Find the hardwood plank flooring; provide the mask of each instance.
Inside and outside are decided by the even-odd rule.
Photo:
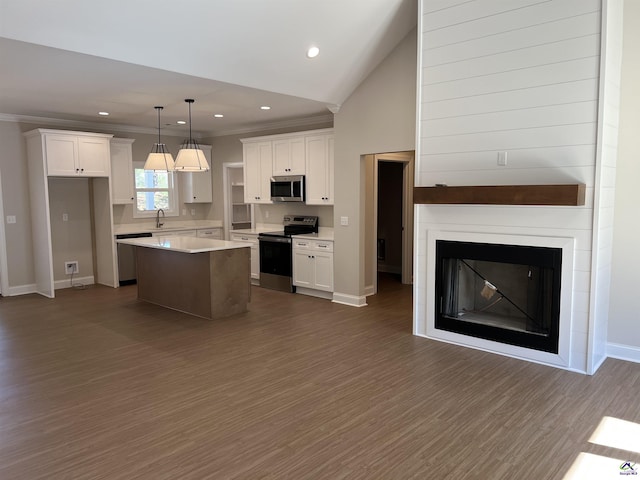
[[[60,290],[54,300],[34,295],[0,299],[0,479],[446,479],[562,479],[581,451],[640,463],[640,454],[589,443],[589,438],[605,415],[640,424],[640,365],[610,359],[591,377],[412,336],[411,287],[381,279],[380,294],[368,298],[369,306],[357,309],[323,300],[253,287],[249,311],[223,320],[207,321],[136,300],[136,286],[113,289],[102,287]]]

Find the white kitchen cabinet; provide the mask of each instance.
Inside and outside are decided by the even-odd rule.
[[[244,180],[244,193],[245,203],[262,204],[272,204],[270,196],[270,179],[272,172],[272,141],[250,142],[243,141],[243,156],[244,166],[243,170]]]
[[[302,239],[294,239],[293,244],[293,283],[296,287],[300,287],[327,292],[333,292],[333,242],[329,241],[310,240]]]
[[[51,298],[55,297],[55,289],[60,287],[60,283],[54,281],[53,252],[67,248],[57,239],[52,239],[50,203],[62,200],[58,198],[50,198],[48,176],[82,177],[94,177],[82,180],[89,183],[89,197],[87,201],[91,205],[92,253],[94,260],[93,275],[95,283],[114,287],[118,287],[117,278],[116,247],[113,234],[113,217],[111,205],[110,170],[110,140],[113,135],[43,129],[37,129],[25,133],[27,151],[33,256],[35,280],[35,292]]]
[[[222,228],[216,228],[201,229],[197,229],[196,236],[200,238],[208,238],[222,240],[223,238],[222,232]]]
[[[110,145],[111,163],[111,172],[112,204],[133,204],[134,198],[134,176],[132,160],[132,145],[135,139],[113,138]]]
[[[243,147],[245,195],[245,203],[270,203],[270,178],[274,175],[306,175],[306,203],[317,205],[333,205],[334,199],[333,189],[334,151],[333,129],[321,129],[294,133],[242,139]]]
[[[305,137],[306,161],[306,203],[316,205],[333,205],[334,201],[334,138],[332,134],[319,134]]]
[[[44,141],[44,154],[48,176],[64,176],[73,177],[77,176],[92,177],[110,177],[110,139],[113,135],[47,130],[39,129]]]
[[[176,174],[180,176],[182,194],[184,203],[212,203],[212,183],[211,170],[204,172],[177,172]],[[211,155],[212,147],[208,145],[200,145],[209,164],[212,165]]]
[[[273,140],[272,144],[273,154],[273,165],[272,172],[274,176],[281,175],[305,175],[305,141],[303,136],[297,136],[292,138],[284,138]]]
[[[251,261],[251,278],[254,283],[258,283],[260,276],[259,244],[257,234],[246,234],[232,233],[230,240],[236,242],[245,243],[250,244],[251,252],[250,251]]]

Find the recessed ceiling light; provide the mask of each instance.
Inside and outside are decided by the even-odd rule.
[[[272,108],[269,106],[263,105],[265,106],[261,106],[260,109],[265,110],[269,110]]]
[[[97,115],[104,116],[108,116],[109,114],[109,112],[101,111],[97,113],[99,114]]]
[[[222,118],[225,116],[222,114],[214,114],[213,116],[216,118]]]
[[[186,121],[185,121],[179,120],[181,121],[177,121],[177,124],[181,125],[185,125],[186,123]]]
[[[308,58],[313,58],[319,55],[319,48],[315,46],[313,46],[308,49],[307,54],[306,54]]]

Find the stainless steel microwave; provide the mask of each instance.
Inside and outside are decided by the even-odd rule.
[[[305,175],[293,175],[291,176],[272,176],[270,184],[271,200],[274,202],[305,202]]]

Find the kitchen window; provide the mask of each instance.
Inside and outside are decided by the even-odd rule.
[[[143,162],[134,162],[134,178],[135,206],[133,214],[134,218],[150,217],[156,215],[157,209],[162,209],[166,216],[179,216],[178,210],[177,191],[175,187],[175,183],[174,172],[162,171],[144,170],[143,166]]]

